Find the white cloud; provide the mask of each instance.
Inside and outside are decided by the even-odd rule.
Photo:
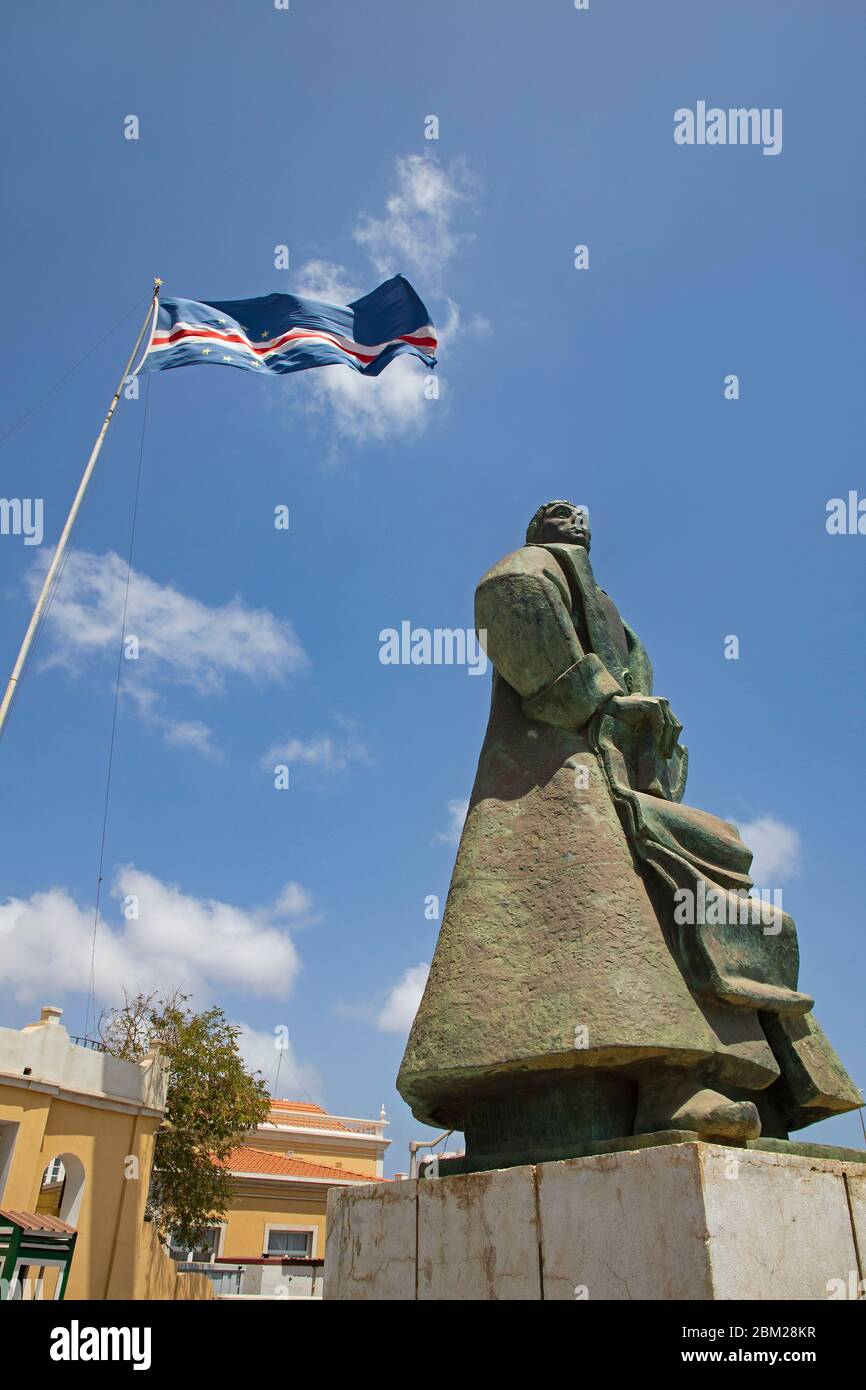
[[[363,295],[364,291],[349,280],[347,272],[343,267],[321,259],[313,259],[301,266],[295,274],[294,293],[302,297],[318,299],[337,305],[348,305]]]
[[[169,745],[195,752],[201,756],[214,761],[221,761],[224,755],[216,743],[210,726],[200,720],[178,720],[164,712],[162,697],[155,691],[141,684],[128,684],[121,684],[120,693],[123,698],[131,702],[142,721],[160,734]]]
[[[753,851],[754,856],[750,872],[756,887],[771,888],[779,880],[795,875],[799,871],[802,845],[801,836],[797,830],[770,815],[764,815],[747,822],[736,822],[744,843]]]
[[[379,377],[367,377],[350,370],[328,368],[309,373],[300,407],[306,413],[330,412],[335,435],[356,443],[420,437],[432,419],[432,411],[443,407],[447,391],[441,372],[437,373],[439,396],[437,401],[430,401],[424,391],[430,371],[419,359],[406,355],[394,359]],[[462,331],[459,305],[448,298],[446,320],[437,326],[440,348],[452,344]],[[478,332],[473,322],[468,331]]]
[[[385,215],[381,217],[363,216],[353,232],[355,240],[364,248],[377,271],[384,276],[407,271],[417,271],[429,288],[438,288],[442,272],[468,237],[454,225],[457,215],[475,202],[476,184],[463,161],[455,160],[446,168],[432,155],[413,154],[396,160],[396,188],[387,199]]]
[[[365,251],[377,273],[386,278],[400,271],[417,277],[416,287],[424,299],[440,290],[446,267],[468,237],[456,225],[459,214],[475,211],[477,188],[464,162],[457,160],[443,167],[433,155],[410,155],[396,160],[394,187],[382,217],[362,216],[353,230],[354,241]],[[378,377],[366,377],[341,366],[309,372],[291,382],[293,414],[298,408],[308,413],[328,413],[336,438],[356,443],[383,442],[421,436],[442,406],[426,398],[423,387],[430,371],[416,358],[401,355]],[[345,267],[317,259],[302,266],[295,276],[296,292],[342,304],[350,302],[363,293]],[[436,324],[440,345],[453,343],[460,330],[460,307],[447,296],[445,323]],[[490,326],[476,314],[466,330],[472,334],[483,334]],[[441,372],[437,372],[441,402],[446,385]],[[328,453],[332,461],[336,451],[333,445]]]
[[[161,584],[133,570],[130,580],[126,632],[138,639],[143,667],[151,675],[192,687],[200,694],[220,693],[228,676],[238,674],[256,681],[278,680],[308,666],[308,658],[290,623],[263,609],[252,609],[236,596],[224,605],[209,606],[168,584]],[[93,653],[108,650],[116,653],[127,578],[127,563],[112,551],[100,556],[85,552],[72,552],[56,592],[47,625],[54,646],[47,662],[77,668]],[[37,591],[42,575],[33,572],[28,579],[33,593]]]
[[[259,761],[263,770],[271,770],[276,764],[283,763],[289,766],[305,765],[329,772],[343,771],[352,762],[369,762],[369,755],[363,742],[355,736],[348,734],[344,739],[334,739],[329,735],[321,734],[307,739],[291,738],[272,744]]]
[[[212,731],[208,725],[199,720],[177,720],[161,715],[156,717],[157,727],[162,728],[165,741],[170,745],[194,751],[206,758],[213,760],[221,760],[223,756],[222,751],[213,741]]]
[[[177,718],[165,710],[165,689],[173,685],[191,689],[199,696],[219,695],[232,675],[258,682],[277,681],[306,668],[310,662],[291,624],[265,609],[253,609],[236,596],[224,605],[209,606],[168,584],[161,584],[133,570],[130,579],[125,638],[138,641],[138,659],[123,662],[121,693],[132,702],[139,717],[172,745],[215,760],[222,756],[209,726],[199,719]],[[117,654],[127,581],[127,565],[114,551],[98,555],[73,551],[55,595],[45,629],[50,645],[44,666],[60,666],[76,672],[91,666],[94,656]],[[28,584],[34,597],[42,577],[38,565],[28,574]]]
[[[442,843],[458,845],[468,811],[469,803],[468,799],[456,799],[448,802],[447,806],[450,822],[447,830],[439,833],[434,837],[434,844]]]
[[[303,1101],[312,1095],[316,1103],[326,1108],[323,1098],[324,1091],[321,1074],[313,1064],[299,1061],[294,1051],[291,1038],[282,1031],[286,1025],[276,1022],[272,1032],[257,1030],[240,1021],[237,1025],[242,1031],[237,1044],[248,1068],[262,1072],[270,1094],[278,1098]]]
[[[429,964],[422,962],[406,969],[400,979],[391,989],[377,1020],[379,1030],[388,1032],[407,1033],[419,1006],[429,973]]]
[[[292,901],[300,910],[305,891],[298,885],[287,884],[273,905],[260,909],[244,909],[215,899],[197,898],[129,864],[119,868],[110,891],[120,904],[121,923],[115,926],[100,918],[94,957],[94,987],[98,1001],[116,1004],[125,989],[182,989],[199,997],[214,993],[225,986],[259,995],[285,995],[290,991],[301,967],[299,956],[285,926],[274,920],[286,916],[286,903]],[[85,994],[89,989],[94,908],[79,906],[65,888],[56,887],[24,899],[12,898],[0,905],[0,977],[21,1002],[68,991]],[[138,915],[126,920],[134,905]],[[303,911],[309,907],[309,896],[303,899]]]
[[[287,883],[281,891],[272,909],[272,917],[290,917],[295,918],[308,916],[312,910],[312,895],[299,883],[293,881]]]
[[[434,404],[424,395],[424,382],[430,371],[419,359],[404,355],[394,359],[379,377],[367,377],[339,365],[311,372],[301,407],[308,414],[330,412],[335,435],[355,443],[381,442],[419,436],[429,425]]]
[[[483,338],[491,335],[493,331],[493,326],[490,320],[483,315],[473,314],[467,326],[467,331],[474,336]]]

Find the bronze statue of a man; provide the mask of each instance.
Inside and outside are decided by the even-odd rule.
[[[792,918],[749,895],[751,854],[734,825],[682,803],[688,765],[679,723],[665,700],[652,694],[652,669],[645,649],[593,576],[586,511],[558,500],[538,509],[523,546],[485,574],[476,594],[476,626],[494,667],[491,713],[428,983],[408,1041],[397,1086],[419,1120],[465,1131],[470,1169],[565,1157],[638,1134],[674,1131],[737,1143],[764,1137],[786,1139],[789,1131],[861,1105],[861,1099],[811,1012],[813,1000],[799,989],[797,936]]]

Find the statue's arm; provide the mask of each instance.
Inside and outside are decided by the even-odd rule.
[[[548,566],[541,567],[535,557],[523,561],[521,551],[487,574],[476,591],[476,627],[484,648],[499,674],[523,697],[523,708],[528,717],[571,730],[584,726],[603,702],[623,691],[594,653],[584,653],[571,619],[567,582]]]

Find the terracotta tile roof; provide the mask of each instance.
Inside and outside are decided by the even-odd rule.
[[[312,1103],[303,1103],[284,1100],[272,1100],[265,1123],[289,1125],[298,1127],[324,1129],[333,1131],[352,1132],[342,1122],[331,1116],[322,1108]]]
[[[321,1114],[326,1116],[327,1112],[321,1107],[311,1102],[302,1102],[292,1101],[285,1099],[272,1098],[271,1101],[272,1108],[280,1107],[287,1110]]]
[[[48,1232],[56,1234],[73,1234],[76,1228],[52,1216],[42,1213],[32,1213],[0,1208],[0,1221],[10,1221],[27,1230]]]
[[[316,1129],[347,1133],[352,1132],[337,1119],[324,1115],[320,1117],[295,1113],[278,1112],[271,1110],[266,1117],[265,1123],[275,1125],[286,1125],[298,1128]]]
[[[338,1182],[353,1181],[383,1181],[376,1177],[280,1154],[245,1146],[233,1149],[223,1163],[233,1173],[254,1173],[266,1176],[330,1179]]]

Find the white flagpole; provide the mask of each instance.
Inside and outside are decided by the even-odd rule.
[[[85,493],[122,391],[142,341],[157,312],[159,290],[162,280],[155,277],[152,298],[134,346],[111,402],[81,479],[55,550],[0,705],[0,734],[5,724],[13,698],[37,630],[47,604],[49,595]]]

